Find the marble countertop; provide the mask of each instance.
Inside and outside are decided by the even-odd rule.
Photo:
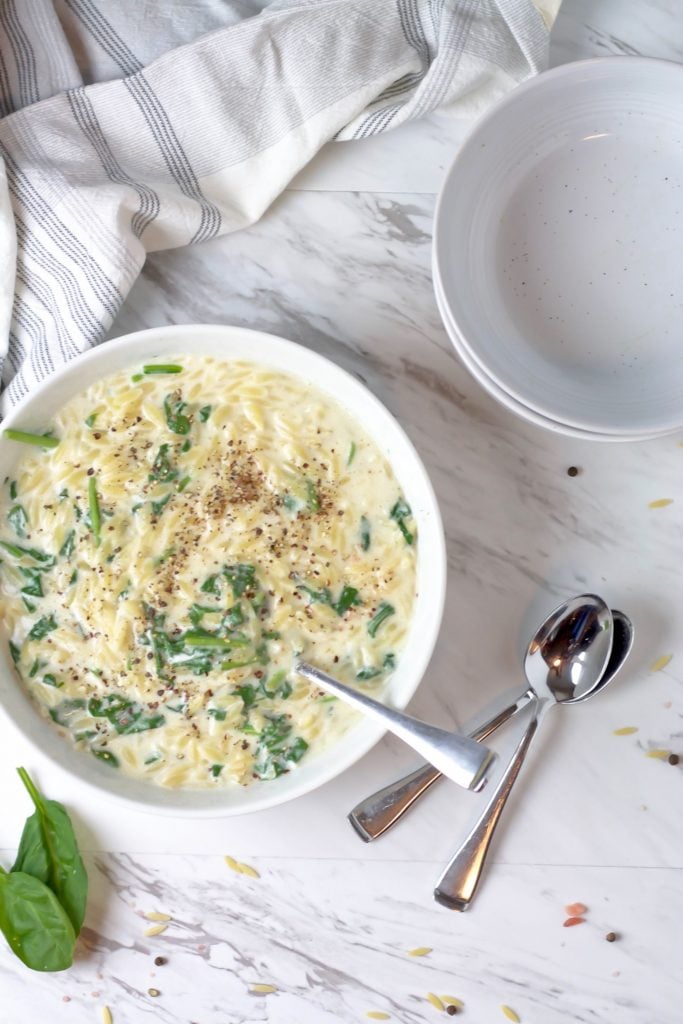
[[[34,975],[0,949],[0,1022],[6,1023],[92,1024],[108,1005],[114,1024],[353,1024],[378,1011],[399,1024],[417,1024],[447,1017],[426,999],[430,992],[463,1000],[462,1021],[503,1023],[506,1004],[527,1024],[680,1024],[683,986],[678,938],[683,910],[683,672],[681,540],[683,441],[677,437],[615,447],[560,438],[518,421],[484,394],[454,357],[436,309],[429,273],[434,196],[468,124],[436,115],[380,138],[328,146],[255,228],[193,248],[153,256],[111,335],[160,324],[200,321],[243,324],[299,340],[362,378],[403,423],[428,467],[443,510],[449,557],[449,591],[441,638],[427,678],[410,707],[433,722],[461,722],[502,689],[520,682],[520,654],[534,625],[566,594],[594,590],[632,616],[638,634],[633,656],[619,683],[594,704],[560,712],[550,722],[506,814],[482,889],[469,914],[451,913],[432,902],[432,886],[474,813],[478,798],[442,783],[393,831],[371,846],[361,844],[344,817],[358,799],[413,764],[410,751],[389,737],[342,777],[293,804],[249,817],[193,822],[135,815],[103,801],[95,807],[67,777],[41,763],[15,736],[3,734],[0,764],[3,780],[2,859],[9,861],[28,807],[11,770],[20,762],[35,770],[45,791],[71,806],[91,874],[92,897],[75,967],[63,975]],[[677,0],[565,0],[551,40],[553,64],[585,57],[639,53],[681,61],[683,46]],[[586,924],[565,930],[566,903],[587,904]],[[163,935],[145,936],[150,910],[171,916]],[[259,879],[230,871],[225,854],[256,867]],[[682,754],[680,766],[646,755],[652,748]],[[502,755],[509,750],[517,729],[509,729],[496,743]],[[675,499],[665,509],[648,507],[659,498]],[[658,672],[651,667],[666,654],[672,660]],[[615,736],[626,725],[638,732]]]

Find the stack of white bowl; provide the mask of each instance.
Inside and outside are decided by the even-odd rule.
[[[569,436],[606,441],[636,441],[675,432],[683,427],[683,66],[662,61],[626,56],[585,61],[553,69],[518,87],[476,125],[448,173],[436,209],[433,269],[437,301],[447,331],[462,362],[490,395],[526,420]]]

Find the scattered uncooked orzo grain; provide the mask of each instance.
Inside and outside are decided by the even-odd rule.
[[[241,873],[250,877],[255,878],[260,878],[260,874],[255,868],[248,864],[239,861],[238,869]]]
[[[226,855],[224,858],[225,862],[230,869],[238,873],[254,878],[260,878],[260,874],[255,868],[248,864],[241,862],[230,856]]]
[[[146,937],[152,937],[157,936],[161,934],[166,931],[168,927],[168,923],[159,923],[152,926],[144,931],[143,934]]]
[[[667,655],[662,655],[654,661],[650,667],[650,672],[654,673],[661,671],[669,665],[673,657],[672,653]]]
[[[667,498],[659,499],[650,502],[647,506],[651,509],[657,509],[665,507],[673,503],[673,499]]]
[[[638,727],[632,726],[626,726],[613,730],[613,735],[618,736],[625,736],[634,734],[638,731]]]
[[[271,984],[264,984],[258,983],[250,985],[250,992],[257,994],[269,994],[277,992],[278,990],[276,986]]]
[[[409,951],[409,955],[412,957],[422,957],[427,955],[432,952],[432,947],[417,947]]]
[[[646,755],[649,758],[664,760],[668,760],[671,752],[667,749],[656,748],[656,749],[647,750]]]
[[[445,1006],[443,1002],[435,993],[429,992],[426,997],[429,1002],[439,1011],[444,1012],[445,1010]]]
[[[510,1006],[503,1004],[501,1006],[501,1010],[506,1018],[511,1021],[515,1024],[521,1024],[521,1019],[519,1016]]]
[[[170,922],[172,919],[170,915],[160,912],[155,911],[145,912],[144,917],[148,920],[154,922]]]
[[[380,1011],[368,1011],[366,1014],[367,1017],[374,1020],[386,1020],[390,1019],[390,1014]]]
[[[109,1007],[106,1006],[102,1008],[102,1020],[103,1024],[113,1024],[113,1020],[111,1011]]]

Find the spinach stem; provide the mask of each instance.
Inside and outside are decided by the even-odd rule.
[[[60,443],[58,438],[12,429],[4,429],[4,435],[10,440],[20,442],[46,448],[56,448]]]
[[[88,492],[90,519],[96,546],[99,545],[101,538],[101,515],[97,491],[97,481],[94,475],[89,478]]]
[[[28,792],[30,797],[36,808],[40,809],[42,802],[41,798],[36,786],[31,779],[26,769],[22,767],[18,767],[17,772],[21,780]]]

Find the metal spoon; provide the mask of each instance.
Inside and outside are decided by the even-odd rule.
[[[363,841],[368,842],[377,839],[396,823],[442,774],[430,764],[423,764],[408,774],[382,788],[358,803],[348,815],[349,821]],[[535,696],[529,688],[521,694],[513,688],[499,697],[485,711],[476,716],[464,727],[463,732],[471,738],[482,741],[520,712],[528,707]],[[615,638],[627,655],[632,643],[632,626],[629,619],[621,612],[613,611]],[[601,688],[610,682],[616,670],[609,672],[611,661],[599,684]],[[551,614],[556,615],[559,609]]]
[[[485,782],[487,773],[496,756],[483,745],[458,733],[437,728],[387,706],[363,693],[343,684],[319,669],[304,662],[297,662],[294,669],[311,682],[325,690],[336,695],[368,716],[378,721],[428,759],[445,775],[464,788],[478,790]]]
[[[508,765],[476,822],[437,883],[433,896],[438,902],[452,909],[466,910],[475,894],[496,827],[527,753],[543,719],[551,708],[561,704],[582,703],[604,688],[603,679],[607,673],[612,678],[629,653],[633,634],[632,628],[621,634],[618,648],[612,656],[612,617],[606,605],[603,612],[589,614],[586,608],[576,608],[573,615],[560,619],[551,628],[543,644],[530,646],[525,666],[531,689],[536,696],[530,721]]]

